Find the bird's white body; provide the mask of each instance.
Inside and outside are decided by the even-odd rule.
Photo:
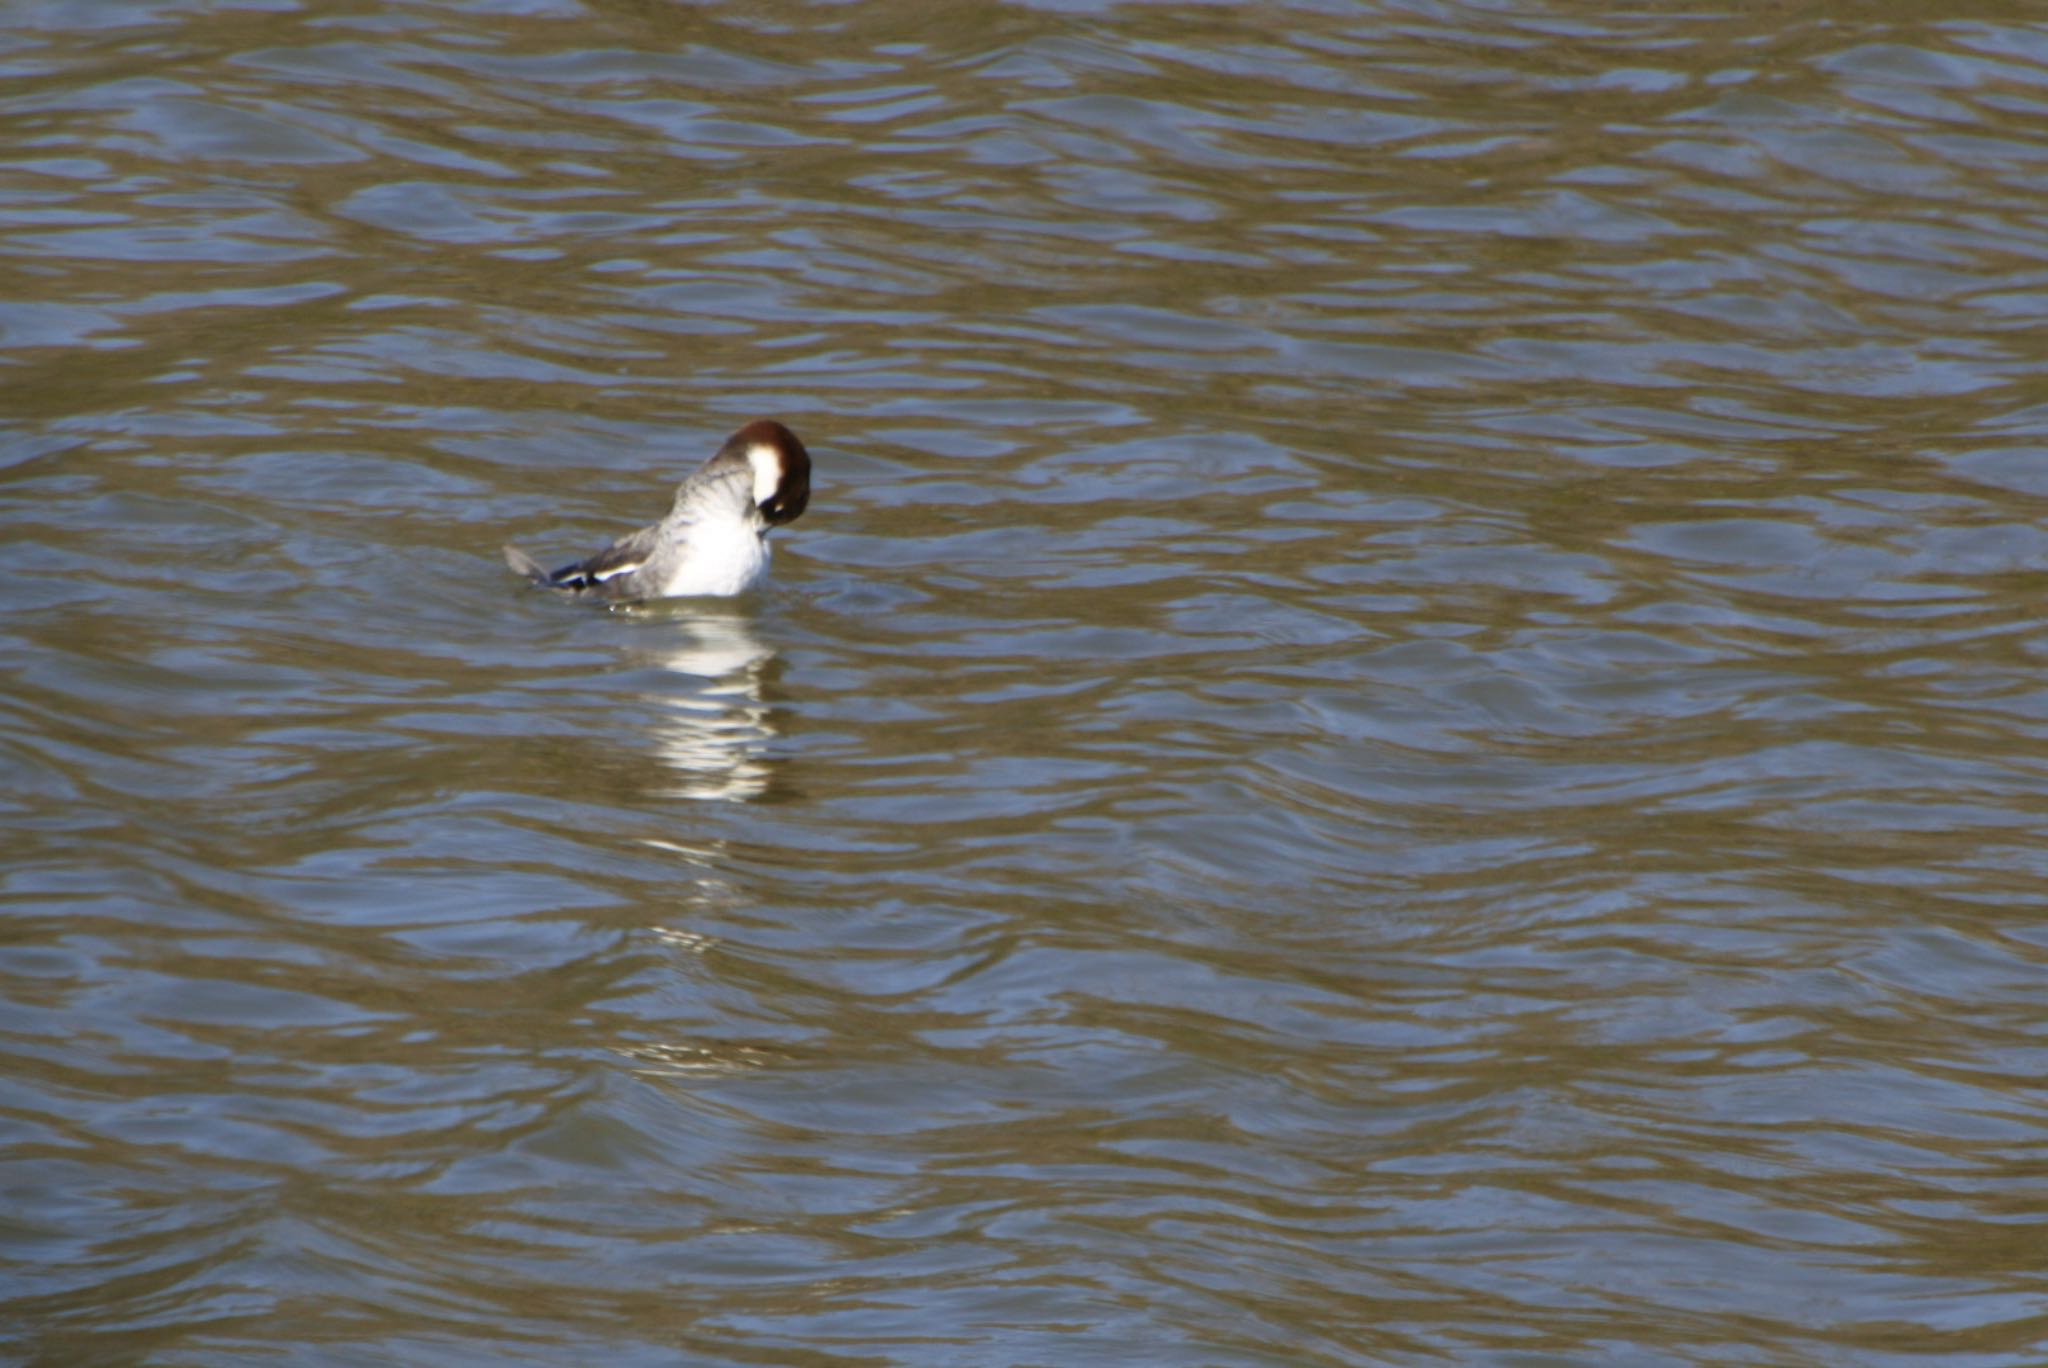
[[[648,568],[660,577],[649,574],[655,591],[647,597],[732,596],[755,586],[767,576],[772,554],[767,538],[768,527],[751,502],[742,502],[743,515],[711,510],[691,524],[672,555],[654,557]]]
[[[578,595],[616,601],[698,596],[732,596],[757,585],[768,573],[771,557],[767,536],[772,528],[799,517],[808,503],[810,459],[800,440],[780,423],[761,419],[737,431],[711,459],[679,485],[671,510],[660,522],[621,537],[595,556],[550,572],[517,548],[505,547],[508,564],[537,583]]]

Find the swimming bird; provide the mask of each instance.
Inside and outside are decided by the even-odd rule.
[[[765,578],[770,562],[769,531],[801,516],[809,499],[811,460],[800,439],[782,423],[762,418],[739,428],[704,465],[681,482],[670,510],[661,521],[621,537],[593,556],[549,573],[528,554],[508,544],[503,549],[508,566],[540,585],[582,597],[614,602],[690,596],[733,596]]]

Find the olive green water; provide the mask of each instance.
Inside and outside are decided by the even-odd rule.
[[[24,1365],[2030,1365],[2048,1351],[2048,24],[2034,6],[1455,4],[1189,6],[40,0],[0,12],[0,1355]],[[779,538],[772,586],[741,601],[606,615],[520,590],[496,558],[505,539],[566,559],[658,514],[674,481],[751,416],[789,421],[818,458],[811,511]]]

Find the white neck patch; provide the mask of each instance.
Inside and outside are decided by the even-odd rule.
[[[747,456],[752,473],[752,499],[757,507],[775,494],[782,481],[784,472],[782,453],[774,446],[758,443],[748,448]]]

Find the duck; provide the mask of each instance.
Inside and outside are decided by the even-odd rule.
[[[620,537],[594,555],[552,571],[512,544],[502,548],[509,568],[539,586],[581,599],[618,603],[696,596],[735,596],[764,581],[772,559],[767,534],[801,516],[808,504],[812,461],[799,437],[780,421],[759,418],[736,430],[704,464],[679,484],[671,508],[660,521]]]

